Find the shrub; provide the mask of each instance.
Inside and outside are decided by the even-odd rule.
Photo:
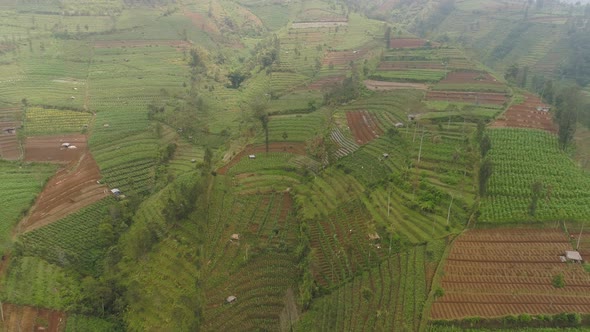
[[[562,288],[565,286],[565,282],[563,274],[557,274],[559,275],[555,275],[552,280],[552,285],[556,288]]]

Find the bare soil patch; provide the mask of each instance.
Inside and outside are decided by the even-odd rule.
[[[500,93],[467,92],[441,91],[428,91],[427,96],[426,95],[427,100],[439,101],[458,102],[481,104],[503,105],[507,100],[507,95]]]
[[[0,325],[3,331],[33,331],[56,332],[60,332],[65,331],[66,319],[66,315],[64,312],[27,306],[20,306],[3,302],[2,307],[4,315],[4,322],[0,321]]]
[[[184,15],[189,18],[190,18],[192,22],[195,27],[202,30],[202,31],[216,35],[220,33],[218,28],[214,22],[207,17],[199,13],[185,11]]]
[[[417,83],[410,83],[392,82],[382,81],[368,80],[364,81],[366,87],[371,90],[376,91],[384,91],[404,89],[409,89],[428,90],[428,85]]]
[[[498,80],[488,73],[479,72],[473,71],[456,71],[448,73],[444,79],[440,81],[440,84],[467,84],[474,85],[472,84],[500,85],[504,84],[498,81]]]
[[[454,243],[444,267],[444,274],[441,282],[446,294],[436,300],[431,309],[431,319],[459,319],[467,317],[496,317],[526,313],[531,314],[554,314],[566,312],[590,313],[590,277],[580,264],[560,262],[559,256],[564,255],[566,250],[573,250],[565,233],[559,230],[547,229],[491,229],[489,230],[470,230],[462,234]],[[565,281],[565,288],[555,288],[552,284],[553,276],[563,274]]]
[[[21,152],[18,140],[17,131],[20,126],[20,122],[10,121],[0,122],[0,158],[8,160],[18,160],[21,156]]]
[[[332,87],[344,81],[345,77],[344,75],[338,75],[334,76],[329,76],[323,77],[310,83],[306,88],[310,90],[323,90],[323,89]]]
[[[108,196],[108,191],[106,186],[96,182],[101,179],[99,168],[89,151],[82,156],[80,161],[71,164],[59,170],[55,176],[51,178],[37,199],[29,215],[23,219],[17,228],[17,232],[25,232],[33,230],[63,218],[70,214],[79,210]]]
[[[85,135],[75,134],[77,135],[65,135],[43,136],[27,137],[25,141],[25,161],[64,163],[68,163],[78,161],[87,150],[87,139]],[[77,148],[74,149],[62,147],[62,143],[69,143]]]
[[[365,110],[360,111],[351,111],[346,113],[347,121],[349,127],[355,139],[357,144],[365,144],[377,138],[382,134],[382,130],[377,126],[377,121],[373,115]]]
[[[539,97],[531,94],[526,94],[524,103],[513,105],[492,124],[492,127],[501,127],[524,128],[539,129],[548,131],[553,133],[557,133],[557,126],[554,124],[552,114],[547,111],[539,110],[549,106],[543,103]]]
[[[260,145],[249,145],[243,150],[232,158],[228,163],[217,170],[217,173],[222,174],[226,174],[228,170],[240,161],[243,157],[247,157],[252,154],[254,155],[266,152],[266,145],[262,144]],[[305,143],[299,142],[270,142],[268,152],[284,152],[301,155],[307,155]]]

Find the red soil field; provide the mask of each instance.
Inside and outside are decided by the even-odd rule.
[[[488,73],[477,72],[471,71],[455,71],[447,74],[447,75],[444,79],[440,81],[440,84],[482,84],[491,85],[489,84],[498,85],[504,85]]]
[[[66,314],[63,312],[47,309],[3,303],[2,306],[4,318],[4,322],[0,321],[0,326],[2,331],[33,331],[56,332],[65,331],[66,319]]]
[[[322,90],[322,89],[331,87],[340,83],[345,79],[345,76],[341,75],[337,75],[335,76],[329,76],[323,77],[307,85],[306,89],[313,90]]]
[[[495,127],[528,128],[545,130],[553,133],[557,133],[557,128],[553,121],[552,114],[549,112],[537,110],[538,107],[548,107],[537,96],[530,94],[526,94],[524,103],[513,105],[490,126]]]
[[[25,161],[47,162],[66,163],[79,160],[87,149],[87,141],[86,136],[78,134],[79,135],[65,135],[45,136],[27,137],[25,141]],[[60,147],[62,143],[69,143],[77,147],[76,149],[69,149]]]
[[[385,81],[365,80],[364,82],[366,87],[370,90],[377,91],[384,91],[404,89],[410,89],[427,90],[428,86],[424,84],[416,83],[409,83],[391,82]]]
[[[232,158],[228,163],[217,170],[217,173],[222,174],[220,175],[226,174],[228,170],[236,164],[244,157],[246,157],[251,154],[255,154],[254,155],[266,152],[266,147],[263,143],[262,145],[249,145],[243,150]],[[286,152],[294,154],[303,155],[307,155],[305,143],[299,142],[270,142],[269,145],[269,152]]]
[[[484,104],[503,105],[507,100],[506,95],[501,93],[493,93],[471,92],[462,92],[440,91],[428,91],[427,96],[426,95],[427,100],[437,101],[460,102],[473,103]]]
[[[18,232],[26,232],[43,226],[60,219],[108,196],[108,191],[106,186],[96,183],[101,177],[98,166],[89,152],[86,152],[79,161],[74,162],[59,170],[55,176],[51,178],[37,199],[29,215],[23,219],[17,228]]]
[[[21,154],[20,148],[18,142],[17,131],[8,131],[8,128],[15,128],[20,127],[20,122],[0,122],[0,158],[8,160],[16,160],[20,158]]]
[[[205,32],[212,34],[219,34],[219,30],[215,23],[207,17],[199,13],[185,11],[183,16],[190,18],[193,24],[196,28],[200,29]]]
[[[159,46],[169,46],[177,48],[190,48],[190,43],[180,40],[118,40],[108,41],[94,41],[94,48],[106,48],[129,47],[136,47]]]
[[[336,51],[328,51],[325,55],[322,61],[322,65],[327,66],[333,65],[336,66],[348,65],[351,61],[355,61],[361,58],[368,53],[369,49],[360,49],[358,50]]]
[[[348,125],[357,143],[362,145],[367,143],[378,137],[383,133],[381,129],[377,126],[377,121],[373,115],[365,110],[361,111],[350,111],[346,113]]]
[[[571,244],[563,231],[551,229],[504,229],[484,230],[468,230],[455,240],[444,267],[444,273],[441,282],[446,294],[436,300],[431,309],[430,319],[459,319],[467,317],[495,317],[525,313],[532,314],[555,314],[563,312],[590,313],[590,277],[580,264],[572,264],[562,263],[559,258],[567,250],[573,250]],[[552,284],[553,277],[559,274],[564,274],[565,288],[555,288]]]

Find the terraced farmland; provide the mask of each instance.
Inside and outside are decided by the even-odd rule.
[[[590,278],[580,264],[567,264],[560,261],[559,255],[564,255],[566,250],[572,250],[571,244],[561,230],[512,229],[478,230],[469,230],[456,239],[444,267],[444,273],[441,283],[446,292],[433,303],[430,315],[430,319],[455,319],[469,317],[496,317],[523,314],[555,314],[563,312],[573,312],[586,313],[590,311],[588,291],[590,287]],[[556,288],[552,283],[553,277],[562,274],[566,285],[562,288]]]
[[[553,120],[552,113],[549,112],[550,106],[543,103],[539,97],[532,94],[524,94],[524,101],[521,103],[512,105],[499,117],[494,122],[491,126],[496,127],[524,128],[539,129],[553,133],[557,133],[557,127]]]
[[[590,218],[590,195],[586,189],[590,183],[590,177],[573,162],[558,146],[557,139],[554,135],[539,130],[523,129],[498,128],[487,131],[493,145],[488,155],[495,166],[488,184],[487,197],[482,201],[480,221],[488,223],[515,222],[550,221],[567,219],[581,221]],[[532,185],[538,181],[542,187],[535,211],[531,212],[530,207],[532,199]]]
[[[297,331],[304,331],[309,329],[358,331],[365,330],[379,330],[388,331],[397,330],[401,327],[408,330],[418,330],[426,298],[431,287],[432,275],[441,257],[444,246],[444,240],[415,247],[410,250],[386,258],[376,266],[364,272],[335,290],[312,305],[311,310],[298,327]],[[381,250],[387,251],[388,247]]]

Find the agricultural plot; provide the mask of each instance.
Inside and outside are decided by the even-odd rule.
[[[590,177],[571,160],[567,154],[559,149],[557,139],[554,135],[542,131],[522,129],[499,128],[487,131],[492,143],[492,148],[488,154],[494,166],[493,172],[488,184],[486,197],[482,200],[480,221],[487,223],[569,220],[583,221],[590,219],[590,194],[587,189],[590,184]],[[532,187],[534,183],[540,183],[541,189],[538,195],[536,208],[531,210],[530,206],[533,199]]]
[[[317,282],[324,287],[334,287],[363,270],[378,264],[380,257],[386,253],[386,249],[381,247],[380,237],[369,222],[370,217],[361,202],[357,200],[337,207],[331,214],[318,220],[310,221],[308,225],[309,229],[310,246],[316,253],[312,260],[312,272]]]
[[[43,226],[66,216],[107,196],[107,187],[98,183],[101,177],[98,167],[91,155],[87,152],[82,156],[81,160],[73,163],[59,170],[56,175],[51,178],[35,202],[28,216],[23,219],[16,229],[20,232],[26,232]]]
[[[432,43],[424,39],[416,38],[392,38],[389,43],[389,47],[393,49],[413,49],[426,47],[430,48],[431,47],[438,47],[438,43]]]
[[[365,80],[364,83],[367,89],[375,91],[388,91],[395,90],[408,89],[427,90],[429,85],[418,83],[409,83],[393,82],[370,80]]]
[[[307,114],[281,115],[270,116],[268,125],[269,141],[276,142],[304,142],[313,137],[318,135],[325,122],[326,115],[322,112],[318,111],[313,113]],[[261,136],[260,143],[264,140]]]
[[[24,131],[27,136],[77,133],[81,133],[86,130],[89,125],[91,118],[91,113],[50,109],[31,107],[26,109]]]
[[[243,159],[251,155],[258,156],[256,155],[266,153],[266,145],[250,145],[236,155],[223,166],[216,171],[220,174],[226,174],[232,167],[238,163]],[[268,152],[275,153],[292,154],[306,156],[306,147],[304,143],[294,142],[270,142],[268,148]]]
[[[24,160],[27,161],[42,162],[65,163],[79,161],[87,149],[86,135],[77,135],[71,134],[69,135],[38,136],[26,137],[24,147],[25,153]],[[64,143],[69,143],[68,147],[63,146]]]
[[[218,177],[216,198],[211,203],[207,227],[208,240],[205,244],[205,250],[208,263],[203,272],[205,298],[203,331],[216,331],[232,329],[248,329],[263,328],[276,331],[284,321],[283,312],[285,307],[295,306],[296,272],[295,256],[293,252],[295,246],[297,226],[295,222],[290,193],[279,193],[264,195],[233,195],[224,191],[221,182],[225,181],[224,177]],[[238,297],[233,304],[224,303],[229,295]],[[237,234],[238,238],[232,238],[232,234]],[[297,312],[290,312],[296,316]]]
[[[444,240],[415,247],[407,251],[387,257],[376,266],[356,276],[352,280],[333,290],[330,294],[315,301],[310,310],[306,312],[298,326],[297,331],[315,330],[330,331],[359,331],[363,330],[378,331],[390,331],[402,329],[409,330],[418,330],[423,309],[432,281],[432,275],[441,258],[444,247]]]
[[[22,154],[19,139],[16,132],[19,131],[21,126],[21,109],[17,107],[8,107],[6,108],[0,108],[0,159],[11,160],[15,160],[20,159]]]
[[[76,266],[80,271],[93,275],[97,274],[101,269],[105,247],[97,235],[100,231],[100,226],[107,215],[108,208],[114,204],[114,199],[107,198],[79,210],[55,222],[22,234],[19,238],[19,247],[25,255],[40,257],[49,262],[63,267]]]
[[[467,119],[467,121],[474,122],[478,119],[484,120],[486,122],[496,118],[503,110],[503,105],[474,105],[470,103],[439,101],[425,101],[424,103],[431,112],[419,115],[421,120],[430,119],[438,121],[443,121],[446,119]]]
[[[494,92],[501,93],[506,92],[506,86],[488,73],[473,71],[452,71],[447,74],[446,77],[433,87],[434,90],[457,91],[469,91],[473,92],[477,91],[488,92]]]
[[[423,82],[434,83],[439,81],[444,78],[447,72],[443,70],[417,69],[408,70],[400,69],[399,70],[395,69],[396,70],[379,70],[370,76],[370,79],[374,80],[383,81],[391,81],[414,82]]]
[[[499,117],[494,122],[491,126],[496,127],[524,128],[539,129],[553,133],[557,133],[557,127],[553,120],[552,114],[549,111],[550,106],[543,103],[539,97],[531,94],[525,94],[523,103],[512,105]]]
[[[294,199],[301,208],[299,216],[305,219],[313,219],[324,218],[329,215],[340,206],[357,197],[365,190],[362,184],[353,176],[335,168],[328,168],[318,176],[314,176],[313,180],[299,185],[294,188]],[[318,191],[322,195],[317,195]]]
[[[445,101],[451,103],[468,103],[476,105],[503,105],[508,102],[508,97],[503,93],[475,92],[442,91],[431,90],[426,93],[426,100],[431,101]]]
[[[569,264],[560,261],[559,256],[572,249],[571,245],[563,232],[559,230],[531,229],[469,230],[456,239],[444,267],[444,274],[440,283],[444,290],[444,295],[436,299],[430,311],[430,320],[460,319],[468,317],[482,317],[487,318],[523,314],[533,315],[538,314],[579,313],[586,314],[590,312],[590,297],[587,292],[590,287],[590,278],[580,264]],[[565,286],[558,289],[551,283],[555,275],[563,275]]]
[[[20,305],[29,305],[39,307],[62,310],[71,304],[72,296],[78,296],[81,290],[78,281],[70,275],[65,273],[65,270],[55,265],[48,263],[42,259],[34,257],[26,257],[13,258],[7,272],[0,280],[0,297],[3,303],[7,302]]]
[[[362,145],[367,143],[379,137],[383,134],[383,132],[380,127],[378,127],[376,118],[369,111],[363,110],[365,111],[350,111],[346,113],[347,122],[350,129],[355,139],[357,144]]]
[[[36,331],[59,332],[64,330],[66,314],[60,311],[38,308],[27,306],[22,306],[6,303],[2,303],[2,315],[4,318],[0,323],[0,327],[4,331]]]
[[[307,85],[306,88],[310,90],[323,90],[337,85],[343,82],[345,78],[345,76],[341,75],[337,75],[333,76],[327,76],[321,77]]]
[[[340,158],[345,156],[357,150],[359,146],[355,141],[353,137],[348,137],[351,135],[347,135],[342,132],[339,127],[337,127],[331,131],[330,137],[333,142],[337,144],[337,150],[333,153],[336,158]]]
[[[2,201],[2,209],[0,209],[0,238],[7,238],[11,229],[20,218],[24,216],[45,184],[47,180],[55,170],[55,166],[51,165],[35,164],[21,165],[4,161],[0,161],[0,182],[2,185],[0,188],[0,201]]]

